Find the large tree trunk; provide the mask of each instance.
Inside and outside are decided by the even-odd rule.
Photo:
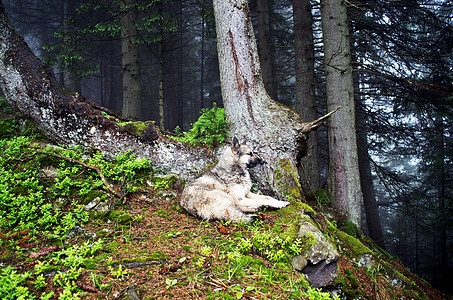
[[[314,55],[313,32],[312,26],[313,20],[311,9],[311,5],[309,0],[293,0],[294,37],[295,43],[295,66],[296,88],[296,109],[300,114],[303,120],[314,120],[316,117],[316,105],[314,89]],[[314,130],[310,135],[308,142],[308,154],[301,162],[301,184],[306,191],[315,190],[319,188],[319,181],[320,173],[318,159],[318,150],[317,135]]]
[[[49,138],[58,143],[66,145],[78,144],[90,149],[98,150],[108,155],[115,155],[129,150],[138,156],[148,158],[155,167],[164,172],[176,174],[187,179],[197,174],[207,166],[214,159],[203,149],[197,149],[185,147],[178,143],[174,143],[163,137],[151,122],[147,123],[143,130],[134,134],[134,128],[120,126],[114,121],[101,113],[103,109],[75,94],[70,94],[62,89],[55,79],[50,69],[35,56],[23,40],[12,27],[6,16],[3,6],[0,1],[0,85],[9,103],[25,116],[34,122],[39,129]]]
[[[127,0],[123,3],[122,8],[125,12],[121,20],[121,35],[122,57],[123,102],[122,111],[123,117],[128,118],[139,119],[141,115],[141,92],[139,56],[137,45],[133,40],[138,37],[138,32],[135,26],[136,16],[136,8],[132,6],[135,0]]]
[[[232,135],[245,140],[260,154],[267,163],[264,167],[254,174],[258,178],[262,188],[276,192],[279,197],[289,199],[300,196],[300,188],[297,163],[300,158],[306,154],[306,141],[308,132],[320,123],[304,124],[299,115],[293,110],[272,100],[266,92],[264,87],[255,38],[249,14],[247,0],[235,0],[231,1],[215,0],[214,4],[222,93],[227,118],[232,122],[231,129]]]
[[[351,222],[360,228],[361,222],[361,194],[357,151],[354,98],[352,71],[346,3],[341,0],[321,0],[321,17],[324,46],[324,60],[326,71],[326,81],[327,105],[329,110],[341,105],[341,109],[328,121],[329,149],[329,173],[328,182],[329,192],[334,206],[338,212]]]

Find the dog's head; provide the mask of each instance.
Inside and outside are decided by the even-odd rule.
[[[233,154],[235,155],[237,160],[240,165],[245,166],[248,168],[251,168],[265,164],[264,163],[264,161],[249,148],[245,143],[241,144],[239,143],[238,139],[234,136],[232,143],[231,149]]]

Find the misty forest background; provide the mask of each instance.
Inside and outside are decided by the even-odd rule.
[[[356,122],[359,150],[370,168],[360,168],[364,197],[372,197],[371,203],[377,203],[380,219],[369,224],[364,216],[363,230],[368,234],[370,227],[382,227],[383,239],[378,244],[397,257],[414,272],[445,292],[452,293],[453,263],[452,129],[453,79],[453,3],[447,0],[419,0],[393,1],[348,1],[348,14],[353,63],[356,106]],[[130,118],[142,120],[153,120],[167,131],[186,131],[198,117],[202,108],[222,107],[213,11],[211,0],[143,1],[88,0],[3,0],[4,6],[14,26],[37,55],[52,66],[58,80],[70,91],[75,91],[109,109]],[[296,60],[304,62],[302,78],[307,82],[304,93],[314,94],[317,117],[326,114],[325,77],[319,0],[250,0],[249,4],[256,34],[265,85],[272,98],[297,110],[308,121],[304,115],[303,96],[297,89]],[[328,151],[327,132],[324,125],[311,139],[317,141],[317,151],[309,158],[317,160],[317,180],[305,181],[307,193],[324,187],[328,169]],[[300,16],[311,39],[303,42],[294,21],[295,7],[302,7],[305,14]],[[121,63],[132,56],[139,64],[126,71]],[[123,99],[136,99],[137,108],[130,110],[123,106]],[[132,41],[127,50],[123,43],[125,39]],[[304,51],[294,51],[299,42]],[[124,24],[125,15],[132,17]],[[139,80],[129,81],[123,77],[127,77]]]

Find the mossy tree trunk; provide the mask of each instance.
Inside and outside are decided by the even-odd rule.
[[[299,197],[301,191],[297,166],[299,159],[307,153],[307,135],[311,130],[319,126],[323,122],[303,123],[298,113],[292,109],[276,102],[268,95],[264,87],[256,42],[249,12],[247,0],[234,0],[230,1],[214,0],[214,11],[216,22],[217,37],[222,94],[227,119],[232,122],[231,129],[232,135],[244,140],[258,152],[267,163],[254,173],[263,189],[273,192],[280,198],[286,198],[291,201],[292,197]]]

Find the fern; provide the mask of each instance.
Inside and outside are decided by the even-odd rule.
[[[230,123],[225,118],[225,110],[217,107],[215,102],[212,109],[203,108],[201,111],[201,115],[197,121],[192,124],[192,128],[188,132],[179,133],[180,129],[178,127],[174,132],[180,135],[172,138],[175,140],[189,144],[191,146],[205,146],[211,148],[215,147],[224,143],[229,136],[229,132],[228,127]]]

